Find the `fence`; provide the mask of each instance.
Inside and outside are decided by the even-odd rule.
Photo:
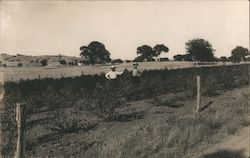
[[[108,93],[106,81],[102,76],[84,76],[76,78],[51,79],[28,81],[23,81],[19,83],[12,83],[10,82],[5,84],[6,93],[5,112],[1,119],[1,123],[5,124],[3,133],[9,133],[5,136],[13,143],[9,143],[9,146],[4,149],[5,153],[8,152],[13,153],[14,149],[16,152],[16,157],[22,157],[25,151],[24,142],[24,137],[25,123],[24,118],[29,116],[22,115],[24,111],[25,111],[27,115],[38,113],[42,110],[44,103],[50,105],[47,110],[55,110],[58,108],[63,108],[70,106],[65,104],[71,100],[82,98],[86,98],[87,93],[94,96],[99,95],[103,95],[105,91]],[[116,94],[105,94],[108,95],[114,95],[114,98],[107,98],[107,100],[100,100],[100,102],[106,103],[113,99],[125,96],[127,101],[149,98],[158,94],[171,92],[190,91],[197,96],[197,105],[193,112],[199,113],[201,108],[201,95],[207,95],[214,92],[219,88],[224,89],[228,89],[248,84],[250,80],[249,74],[249,65],[238,65],[236,66],[221,67],[211,68],[194,68],[179,70],[156,70],[146,71],[141,81],[136,90],[134,89],[134,85],[130,82],[129,77],[125,74],[124,78],[117,82],[122,84],[116,89],[122,89]],[[17,121],[20,123],[14,123],[15,121],[11,114],[17,105]],[[14,104],[22,99],[25,100],[26,106],[23,106],[23,104]],[[19,133],[18,137],[13,137],[15,132]],[[79,94],[84,93],[80,96],[75,96],[71,94]],[[102,86],[102,88],[98,88],[96,83]],[[62,93],[67,96],[61,97]],[[111,107],[106,110],[113,110]],[[26,107],[26,110],[22,109],[22,107]],[[64,100],[65,97],[70,100]],[[79,91],[79,89],[83,89],[83,91]],[[94,98],[90,98],[90,100],[94,100]],[[13,148],[14,144],[17,148]],[[39,101],[41,105],[38,105]],[[65,107],[61,107],[61,105],[65,106]],[[19,141],[15,143],[17,139]]]

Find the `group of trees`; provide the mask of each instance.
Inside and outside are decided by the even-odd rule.
[[[158,62],[159,58],[158,59],[159,55],[163,52],[165,52],[165,53],[169,51],[169,48],[167,47],[163,44],[159,44],[155,45],[152,49],[152,47],[148,45],[143,45],[138,47],[137,50],[137,55],[140,55],[133,60],[139,62],[144,61],[153,61],[157,60]],[[155,60],[154,58],[155,56]]]
[[[237,46],[236,48],[232,50],[231,55],[229,58],[223,56],[219,59],[214,56],[214,53],[215,49],[213,49],[212,44],[209,43],[209,41],[199,38],[195,39],[193,39],[186,42],[186,54],[182,55],[178,54],[173,57],[175,61],[194,61],[209,62],[216,61],[229,62],[227,61],[235,62],[246,61],[247,59],[246,57],[250,54],[248,49],[241,46]],[[80,55],[88,64],[103,63],[107,63],[111,62],[110,54],[109,52],[102,43],[96,41],[92,41],[88,46],[84,46],[80,47],[80,51],[81,51]],[[138,56],[133,60],[137,62],[148,61],[159,61],[159,57],[161,53],[165,53],[169,52],[169,48],[163,44],[158,44],[153,47],[146,45],[139,46],[136,51],[136,52]]]

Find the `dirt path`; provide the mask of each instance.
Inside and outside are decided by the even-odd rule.
[[[250,158],[250,125],[239,130],[234,134],[229,136],[226,138],[221,142],[212,146],[213,147],[208,147],[208,149],[200,155],[200,157],[205,158]],[[241,92],[239,92],[239,89],[237,89],[233,91],[226,92],[227,94],[225,100],[229,100],[233,98],[233,97],[240,98],[240,96],[236,96],[241,94]],[[249,88],[243,88],[242,91],[243,92],[249,95]],[[248,100],[248,104],[250,104],[250,97]],[[250,118],[250,117],[249,117],[248,117],[248,121]],[[250,113],[249,115],[248,116],[250,116]]]
[[[207,158],[218,157],[218,156],[221,158],[225,157],[229,158],[228,156],[232,157],[243,158],[249,158],[250,156],[250,126],[249,126],[240,130],[235,134],[226,138],[223,142],[219,143],[216,145],[207,150],[207,152],[200,157],[204,157]]]

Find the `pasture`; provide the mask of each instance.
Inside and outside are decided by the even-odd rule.
[[[17,81],[21,79],[25,80],[28,79],[34,79],[43,78],[52,78],[71,77],[85,75],[101,74],[110,70],[109,65],[96,65],[92,66],[60,66],[30,67],[1,67],[0,70],[0,80],[1,82],[6,81]],[[165,62],[145,62],[139,63],[139,69],[146,70],[168,69],[190,68],[195,66],[195,62],[177,61],[169,61]],[[117,70],[122,71],[126,68],[129,72],[132,68],[132,63],[124,63],[120,64],[117,64]],[[222,63],[217,63],[214,65],[222,65]],[[230,63],[226,63],[226,65],[231,65]],[[208,65],[200,65],[203,66],[210,66]]]

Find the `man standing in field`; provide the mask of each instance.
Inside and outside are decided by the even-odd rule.
[[[132,80],[134,84],[139,84],[140,82],[140,78],[139,78],[141,75],[143,71],[139,71],[138,68],[138,63],[133,63],[132,76]]]
[[[105,77],[109,80],[116,80],[119,76],[123,74],[123,72],[121,72],[117,71],[115,65],[113,65],[110,67],[111,71],[107,72],[105,75]]]

